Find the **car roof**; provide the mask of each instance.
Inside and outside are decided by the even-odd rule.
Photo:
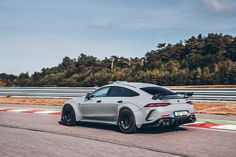
[[[136,88],[152,87],[157,87],[158,85],[151,84],[149,83],[135,82],[128,82],[118,81],[116,82],[112,83],[114,84],[110,84],[107,86],[114,86],[112,85],[120,86],[124,86]]]

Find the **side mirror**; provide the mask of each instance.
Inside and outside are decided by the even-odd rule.
[[[91,96],[91,93],[87,93],[86,97],[84,97],[88,100],[90,100]]]

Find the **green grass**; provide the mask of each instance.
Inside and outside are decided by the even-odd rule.
[[[225,124],[232,125],[236,125],[236,121],[230,120],[223,120],[211,119],[201,118],[197,118],[198,121],[208,122],[218,124]]]

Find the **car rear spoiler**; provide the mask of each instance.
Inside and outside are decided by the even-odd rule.
[[[184,97],[188,97],[187,98],[192,96],[194,93],[192,92],[176,92],[176,94],[184,95]]]

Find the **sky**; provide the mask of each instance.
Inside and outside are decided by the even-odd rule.
[[[143,57],[147,51],[156,49],[157,43],[171,43],[173,44],[199,34],[207,35],[209,33],[221,33],[236,36],[236,0],[0,0],[0,73],[16,74],[17,75],[23,72],[29,72],[30,74],[43,68],[57,66],[65,56],[76,58],[82,53],[95,56],[100,59],[114,55],[118,56],[133,57]]]

